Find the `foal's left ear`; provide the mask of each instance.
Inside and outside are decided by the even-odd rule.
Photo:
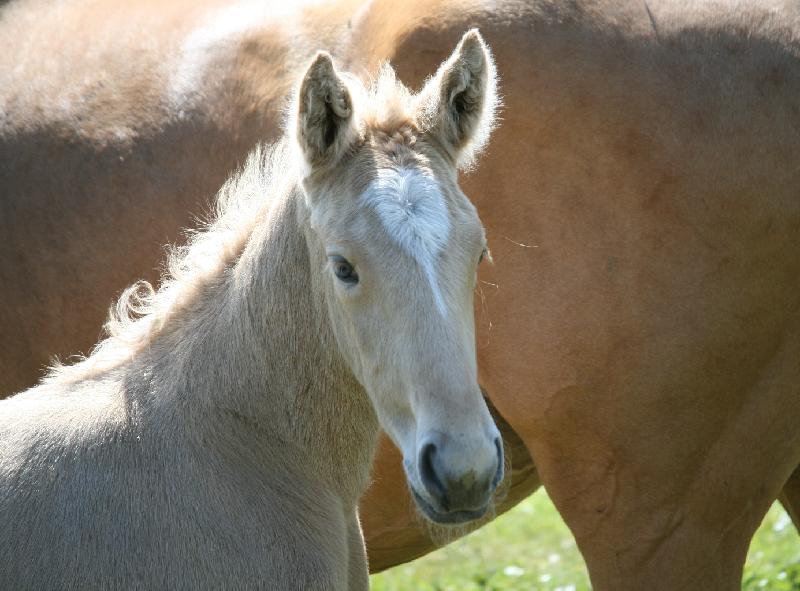
[[[476,28],[472,29],[463,36],[452,54],[440,67],[436,74],[425,86],[419,94],[422,124],[425,130],[435,135],[450,152],[460,167],[468,167],[487,141],[495,123],[495,116],[498,105],[496,70],[490,51]]]
[[[296,109],[297,124],[296,129],[297,140],[309,166],[316,166],[335,163],[355,139],[357,132],[354,122],[352,97],[345,82],[336,71],[331,56],[326,52],[320,51],[307,70],[300,87]]]

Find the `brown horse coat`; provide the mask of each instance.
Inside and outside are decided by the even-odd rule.
[[[800,133],[800,14],[794,2],[686,3],[675,0],[549,2],[334,2],[276,15],[254,3],[140,3],[123,7],[101,0],[51,8],[42,2],[13,2],[0,9],[0,232],[5,238],[0,267],[1,310],[0,379],[6,393],[30,385],[49,355],[83,351],[93,342],[111,296],[136,277],[154,275],[153,257],[204,205],[196,196],[211,195],[253,143],[277,136],[282,102],[297,66],[319,47],[331,50],[349,70],[367,75],[388,57],[402,78],[417,85],[469,26],[478,26],[496,53],[505,98],[504,120],[478,172],[463,181],[487,228],[495,264],[482,269],[483,300],[477,307],[480,382],[517,437],[515,500],[542,482],[575,535],[596,589],[737,589],[749,538],[800,460],[799,331],[796,312],[800,301]],[[422,554],[433,546],[395,496],[403,486],[390,449],[383,450],[361,512],[374,569]],[[800,506],[797,478],[784,492]]]

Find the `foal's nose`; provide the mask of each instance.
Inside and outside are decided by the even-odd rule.
[[[443,516],[450,514],[464,514],[464,519],[477,517],[485,511],[497,486],[503,478],[503,450],[500,438],[496,433],[489,437],[482,437],[478,440],[465,441],[438,433],[428,437],[419,449],[418,464],[419,478],[433,504],[433,508]]]

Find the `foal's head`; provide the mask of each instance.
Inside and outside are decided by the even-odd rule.
[[[415,96],[395,80],[393,72],[386,67],[372,90],[366,91],[357,82],[336,72],[329,54],[319,53],[303,79],[296,108],[296,136],[307,165],[303,182],[309,208],[309,238],[313,268],[321,274],[331,324],[344,359],[367,392],[384,429],[402,451],[406,473],[416,501],[425,515],[437,522],[456,523],[482,516],[504,471],[501,439],[484,402],[477,381],[473,305],[477,267],[487,249],[483,229],[475,209],[457,185],[457,170],[489,136],[496,102],[493,62],[478,32],[470,31],[421,92]]]

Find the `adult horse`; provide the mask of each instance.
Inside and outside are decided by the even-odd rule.
[[[268,588],[304,591],[365,591],[370,584],[356,505],[367,485],[380,425],[404,452],[409,484],[423,513],[438,523],[459,523],[485,514],[504,467],[501,440],[477,384],[473,298],[486,238],[475,209],[456,184],[458,162],[468,160],[486,137],[495,115],[495,79],[492,61],[478,33],[470,31],[419,95],[411,95],[387,66],[370,92],[335,69],[329,54],[318,53],[299,85],[291,132],[265,155],[259,148],[220,193],[219,216],[173,256],[159,292],[138,284],[124,293],[109,324],[109,335],[86,360],[52,371],[43,383],[0,404],[0,588],[36,591],[55,588],[172,589]]]
[[[99,1],[83,4],[8,3],[2,10],[2,183],[2,228],[6,246],[0,269],[0,323],[6,335],[0,354],[5,389],[24,387],[52,352],[65,355],[90,345],[111,293],[148,269],[161,244],[203,207],[196,196],[212,193],[255,141],[275,136],[293,72],[316,47],[330,47],[349,69],[365,76],[390,57],[402,78],[417,85],[467,27],[478,25],[493,48],[504,79],[505,119],[477,173],[463,180],[485,223],[495,263],[482,270],[482,300],[477,307],[479,378],[515,448],[510,502],[542,483],[575,535],[596,589],[737,588],[749,537],[800,461],[796,310],[798,295],[798,94],[798,8],[780,3],[578,2],[339,2],[279,10],[256,3],[178,2],[119,6]],[[372,564],[379,569],[433,548],[403,502],[385,502],[403,489],[401,468],[386,444],[361,510]],[[784,492],[799,500],[797,476]]]

